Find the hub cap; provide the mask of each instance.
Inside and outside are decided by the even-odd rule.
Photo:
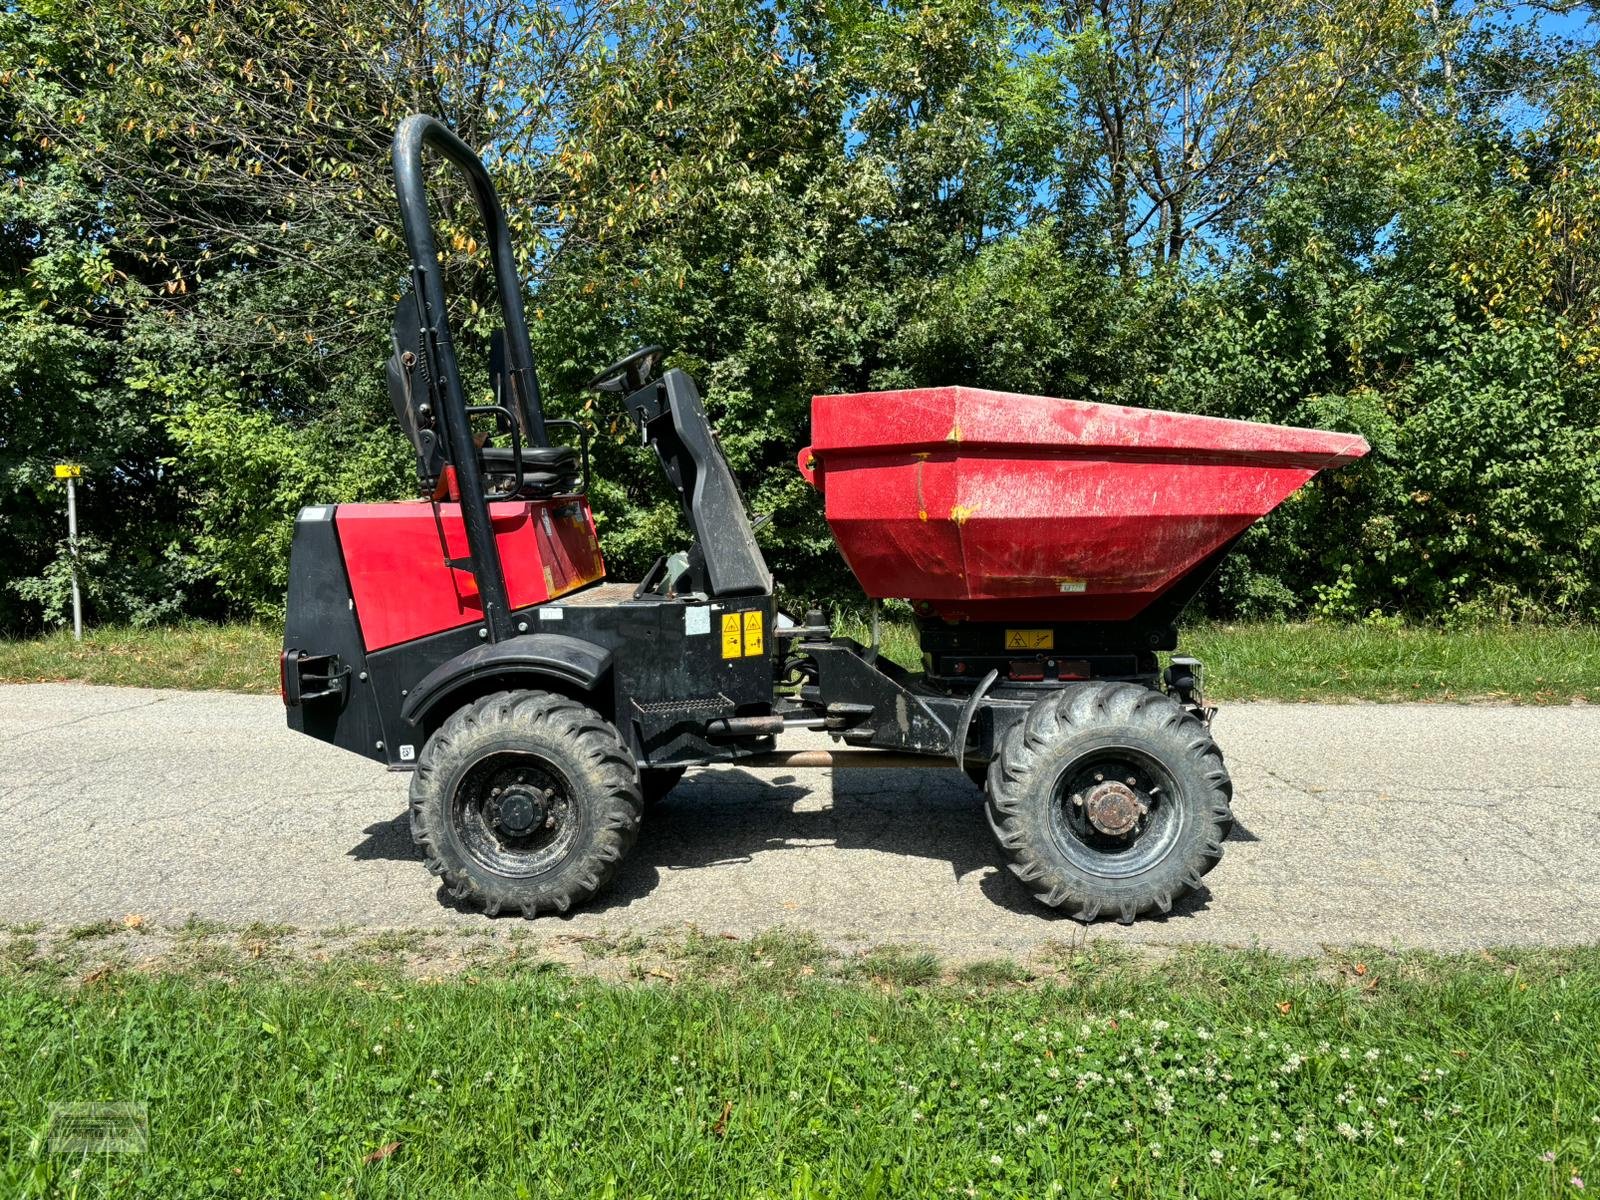
[[[1185,818],[1171,773],[1154,757],[1126,746],[1091,752],[1070,763],[1058,774],[1050,816],[1051,834],[1064,856],[1085,872],[1104,878],[1123,878],[1139,874],[1162,860],[1178,839]]]
[[[547,796],[543,793],[535,794],[525,786],[519,784],[504,791],[498,799],[496,824],[503,834],[513,837],[527,836],[537,828],[544,825],[547,817],[546,804]]]
[[[1107,835],[1122,836],[1132,831],[1140,820],[1149,810],[1149,805],[1127,784],[1107,781],[1098,784],[1089,790],[1083,801],[1085,813],[1094,828]]]

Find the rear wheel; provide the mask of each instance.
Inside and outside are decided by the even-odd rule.
[[[540,691],[498,692],[457,710],[425,743],[411,786],[410,815],[413,839],[423,850],[428,869],[441,877],[450,895],[480,907],[491,916],[509,907],[528,917],[550,910],[564,912],[603,889],[637,836],[642,805],[633,760],[614,728],[595,712],[570,698]]]
[[[1196,887],[1221,857],[1223,840],[1231,826],[1231,781],[1205,725],[1164,694],[1130,683],[1091,683],[1069,687],[1035,704],[1006,737],[987,777],[986,814],[1014,874],[1045,905],[1067,908],[1086,923],[1109,911],[1126,924],[1142,913],[1169,910],[1176,898]]]

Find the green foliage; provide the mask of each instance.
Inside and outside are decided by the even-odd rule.
[[[380,499],[398,487],[396,466],[407,461],[401,438],[386,431],[341,428],[331,420],[304,431],[283,426],[269,413],[244,411],[233,404],[189,400],[171,414],[167,424],[182,455],[177,475],[197,481],[191,490],[195,515],[191,562],[206,569],[237,610],[256,616],[282,615],[281,600],[287,586],[287,562],[293,515],[307,504]]]
[[[134,545],[131,556],[94,537],[79,538],[75,564],[68,539],[60,541],[39,575],[12,580],[9,585],[16,597],[38,607],[46,624],[65,626],[71,622],[71,583],[76,565],[83,605],[104,620],[145,628],[181,618],[189,597],[188,586],[192,581],[183,564],[166,554],[154,560],[138,556],[150,553],[147,546]]]
[[[1251,4],[905,4],[892,0],[691,0],[570,7],[466,0],[317,0],[295,4],[28,0],[1,13],[0,370],[0,629],[60,620],[60,497],[49,467],[69,457],[89,467],[81,498],[91,616],[98,621],[277,612],[293,513],[304,503],[408,495],[408,463],[380,385],[389,316],[407,281],[387,172],[387,137],[404,111],[434,110],[483,151],[500,187],[528,284],[536,359],[552,412],[596,427],[594,506],[613,575],[633,576],[686,535],[652,462],[581,385],[597,367],[638,344],[661,341],[701,380],[713,418],[792,604],[857,596],[792,456],[806,441],[809,396],[823,392],[952,382],[1360,431],[1375,445],[1369,460],[1311,486],[1246,538],[1205,601],[1215,613],[1464,620],[1600,617],[1600,85],[1592,42],[1546,35],[1523,7]],[[483,248],[457,188],[441,176],[434,199],[463,352],[476,365],[491,324]]]

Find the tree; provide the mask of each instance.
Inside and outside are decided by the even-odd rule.
[[[599,366],[634,346],[661,341],[697,378],[754,511],[774,517],[760,537],[792,604],[857,595],[793,462],[814,392],[956,382],[1360,430],[1375,444],[1371,459],[1310,489],[1249,535],[1211,603],[1223,612],[1507,616],[1600,615],[1598,222],[1600,164],[1594,39],[1547,37],[1521,7],[1174,0],[777,0],[606,0],[549,6],[510,0],[259,0],[243,3],[24,0],[0,14],[4,187],[0,205],[0,553],[24,580],[0,595],[0,623],[37,622],[50,594],[56,535],[48,470],[55,457],[91,457],[85,528],[107,548],[94,580],[105,615],[272,613],[280,602],[292,515],[304,503],[407,494],[407,461],[379,383],[393,305],[407,283],[387,169],[389,133],[407,110],[439,112],[485,154],[513,226],[548,406],[597,428],[595,503],[612,572],[633,575],[685,536],[674,503],[619,419],[581,386]],[[470,387],[484,383],[482,343],[492,323],[481,234],[446,172],[432,194]]]
[[[474,0],[418,5],[376,0],[217,5],[181,0],[152,4],[110,0],[76,7],[36,0],[11,16],[17,169],[42,156],[80,184],[75,208],[60,218],[79,232],[69,249],[94,264],[94,293],[51,309],[60,337],[91,338],[101,358],[76,357],[102,390],[145,413],[153,439],[116,468],[116,478],[158,478],[164,505],[179,512],[184,534],[146,543],[141,529],[108,527],[118,514],[88,511],[90,535],[140,545],[138,554],[175,573],[205,577],[236,612],[272,613],[281,602],[293,513],[311,499],[388,498],[405,490],[403,458],[380,383],[389,314],[407,279],[388,175],[388,139],[401,116],[415,108],[440,112],[495,160],[530,275],[546,259],[555,195],[537,147],[559,132],[562,89],[595,41],[600,6],[536,7]],[[452,269],[470,277],[483,256],[460,189],[441,176],[439,213]],[[463,291],[461,322],[483,333],[478,288]]]
[[[1341,113],[1405,69],[1412,58],[1410,6],[1387,0],[1321,0],[1064,0],[1051,14],[1041,34],[1060,75],[1061,102],[1078,113],[1091,139],[1095,198],[1126,270],[1135,247],[1144,246],[1158,260],[1176,264],[1193,245],[1222,243],[1271,183],[1293,169],[1299,147],[1337,121]]]
[[[119,386],[123,333],[137,300],[117,272],[110,243],[115,225],[101,203],[95,178],[53,141],[25,135],[25,113],[59,103],[64,90],[82,76],[85,67],[51,25],[23,12],[0,13],[0,248],[0,468],[0,631],[28,629],[41,612],[65,613],[67,579],[62,570],[66,535],[61,487],[53,478],[54,463],[72,460],[88,468],[78,493],[84,555],[102,565],[88,576],[87,597],[93,614],[108,620],[158,620],[186,611],[214,613],[207,590],[166,553],[180,533],[183,506],[169,486],[163,464],[173,447],[150,398]],[[138,531],[132,539],[117,536],[122,529]]]

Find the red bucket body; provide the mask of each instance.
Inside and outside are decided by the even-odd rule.
[[[904,598],[947,619],[1070,621],[1128,620],[1323,469],[1357,460],[1369,447],[1355,435],[960,387],[813,397],[812,445],[800,453],[801,470],[824,496],[826,518],[845,559],[870,597]]]

